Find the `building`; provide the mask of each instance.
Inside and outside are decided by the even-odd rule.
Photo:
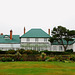
[[[50,29],[48,30],[49,34],[48,34],[41,29],[32,29],[25,33],[25,27],[24,29],[24,34],[20,37],[21,39],[21,48],[24,48],[26,50],[39,50],[37,51],[46,50],[50,50],[51,43],[48,41],[50,37]]]
[[[51,44],[51,51],[58,51],[63,52],[64,50],[64,48],[62,44],[61,45],[61,41],[60,44],[56,41],[52,43]],[[69,43],[67,49],[67,50],[70,49],[68,50],[73,49],[73,52],[75,52],[75,38],[74,41],[69,41]],[[67,42],[64,40],[63,39],[64,45],[67,45]]]
[[[63,52],[64,50],[63,46],[60,42],[60,44],[57,42],[56,41],[52,43],[49,42],[50,34],[50,29],[48,30],[48,34],[41,29],[32,29],[25,33],[25,27],[24,29],[24,33],[21,37],[21,48],[23,48],[27,50],[36,50],[41,51],[42,50],[55,51]],[[74,41],[70,41],[68,46],[67,49],[73,49],[73,52],[75,52],[75,39]],[[67,45],[66,41],[62,40],[64,41],[64,45]]]
[[[0,38],[0,50],[6,50],[13,49],[17,50],[18,49],[22,49],[20,48],[27,50],[36,50],[40,51],[44,50],[53,51],[60,51],[60,52],[64,51],[63,45],[60,43],[60,44],[57,42],[56,41],[52,43],[49,42],[49,38],[51,37],[50,34],[50,29],[48,29],[48,34],[44,31],[41,29],[32,29],[27,32],[25,30],[25,26],[24,28],[24,33],[21,37],[18,35],[12,35],[12,30],[10,30],[10,35],[3,35],[3,33],[1,33]],[[68,48],[66,49],[73,49],[73,52],[75,52],[75,39],[74,41],[70,41],[69,44]],[[68,44],[65,42],[67,41],[62,40],[64,41],[64,45]]]
[[[15,49],[15,50],[20,48],[20,38],[19,37],[21,36],[17,35],[12,35],[12,30],[10,30],[10,35],[3,35],[3,33],[1,33],[0,38],[0,50],[4,50]]]

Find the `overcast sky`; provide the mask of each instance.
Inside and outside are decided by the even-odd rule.
[[[53,27],[60,25],[65,26],[67,28],[72,30],[73,29],[74,31],[75,27],[75,0],[0,0],[0,33],[6,34],[10,34],[10,30],[12,29],[13,30],[13,34],[15,34],[22,35],[23,33],[23,29],[25,25],[26,31],[27,31],[31,29],[32,28],[40,28],[44,30],[46,32],[48,32],[48,28],[50,28],[52,31]]]

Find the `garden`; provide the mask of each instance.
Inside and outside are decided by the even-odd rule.
[[[65,52],[53,52],[45,50],[46,51],[39,51],[41,52],[33,50],[27,50],[21,49],[19,50],[14,51],[16,50],[1,51],[0,49],[0,60],[1,62],[5,62],[9,61],[7,62],[13,61],[11,62],[18,61],[58,61],[61,62],[59,61],[64,62],[75,62],[75,54],[72,50],[68,50]]]
[[[45,50],[46,51],[39,51],[41,52],[33,50],[29,50],[19,49],[21,50],[15,50],[17,51],[13,50],[4,51],[0,50],[0,75],[41,75],[39,74],[44,75],[51,75],[49,74],[56,75],[75,75],[75,53],[71,50],[69,50],[65,52],[53,52]]]

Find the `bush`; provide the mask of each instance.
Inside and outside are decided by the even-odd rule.
[[[21,57],[20,61],[24,61],[23,57],[22,59]]]
[[[60,55],[56,56],[55,55],[55,60],[58,61],[63,61],[64,60],[62,56]]]
[[[20,61],[22,55],[17,51],[17,53],[15,55],[15,59],[16,61]]]
[[[8,54],[15,54],[17,52],[14,50],[9,50],[5,52]]]
[[[5,62],[6,60],[5,56],[4,58],[3,56],[1,59],[2,62]]]
[[[46,56],[45,61],[49,61],[50,57],[48,56]]]
[[[48,55],[50,55],[51,51],[45,50],[44,51],[40,51],[40,53],[44,52],[45,53]]]
[[[73,49],[69,49],[65,51],[68,52],[72,53],[73,51]]]
[[[19,53],[24,54],[25,49],[24,51],[24,49],[19,49],[21,50],[17,50]]]
[[[62,52],[52,51],[44,50],[46,51],[40,51],[40,55],[42,52],[46,53],[46,55],[54,56],[57,55],[64,55],[73,54],[74,53],[72,49],[70,50],[66,50],[66,52]]]
[[[1,60],[2,62],[11,61],[12,61],[12,58],[11,57],[7,57],[6,59],[6,57],[2,57]]]
[[[75,61],[75,55],[71,55],[71,56],[70,60]]]
[[[6,58],[6,61],[12,61],[12,59],[13,58],[10,57]]]
[[[41,55],[42,60],[44,61],[46,57],[46,53],[42,52]]]
[[[55,57],[50,57],[50,58],[45,61],[56,61]]]
[[[6,54],[7,51],[4,51],[0,50],[0,54]]]
[[[31,50],[33,54],[39,54],[41,53],[35,50]]]
[[[42,58],[40,57],[39,56],[38,61],[42,61]]]
[[[30,50],[24,50],[23,53],[26,54],[32,54],[34,53]]]

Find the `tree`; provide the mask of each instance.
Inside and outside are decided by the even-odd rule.
[[[55,41],[62,45],[63,45],[64,49],[65,52],[69,44],[69,42],[75,40],[72,38],[75,38],[75,30],[70,30],[64,27],[60,26],[56,27],[58,28],[54,27],[52,31],[52,36],[49,41],[52,43]],[[65,46],[64,42],[65,40],[66,44]]]

